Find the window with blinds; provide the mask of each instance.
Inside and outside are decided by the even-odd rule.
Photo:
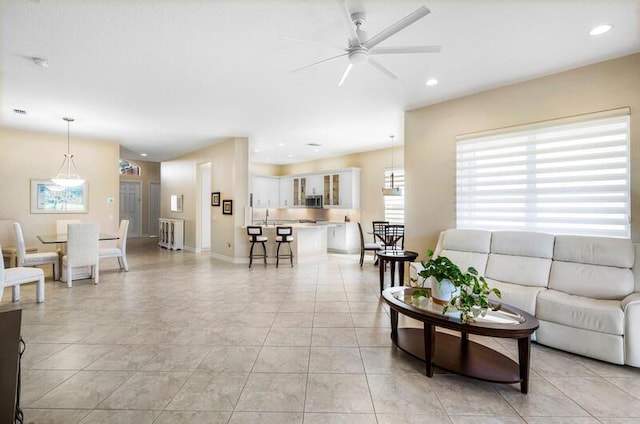
[[[630,237],[629,109],[605,112],[518,127],[502,131],[464,136],[457,139],[457,227],[497,230],[528,230],[552,233]]]
[[[384,196],[385,214],[384,220],[394,224],[404,224],[404,200],[405,174],[404,169],[396,169],[393,170],[394,176],[394,187],[399,187],[402,194],[401,196]],[[391,187],[391,176],[392,170],[388,168],[385,172],[385,187]]]

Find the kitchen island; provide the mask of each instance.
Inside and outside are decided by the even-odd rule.
[[[293,232],[294,240],[291,244],[295,263],[302,263],[322,259],[327,257],[327,229],[335,224],[328,223],[293,223],[291,224],[280,224],[293,227]],[[277,244],[275,240],[276,234],[276,225],[272,224],[260,225],[263,229],[263,235],[268,236],[267,249],[268,263],[275,263]],[[288,253],[286,244],[282,244],[280,253]],[[255,248],[262,250],[259,246]]]

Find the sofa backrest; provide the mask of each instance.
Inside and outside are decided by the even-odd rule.
[[[634,280],[635,284],[634,292],[640,292],[640,243],[634,243],[635,257],[635,261],[632,270],[634,276]]]
[[[436,255],[448,257],[454,263],[459,266],[462,271],[466,271],[469,267],[473,267],[478,271],[479,275],[485,275],[486,265],[491,245],[491,231],[483,230],[449,229],[444,232],[435,251]]]
[[[620,300],[634,291],[634,276],[631,269],[634,265],[635,257],[635,251],[632,242],[628,239],[582,236],[556,235],[553,259],[549,281],[549,288],[571,294],[600,299]]]
[[[495,280],[526,286],[547,287],[552,261],[554,245],[554,235],[550,234],[525,231],[494,231],[492,235],[491,250],[488,259],[485,277]]]

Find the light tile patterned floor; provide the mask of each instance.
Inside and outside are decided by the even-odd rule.
[[[132,239],[129,243],[129,273],[119,272],[116,261],[102,263],[99,286],[87,280],[77,281],[72,289],[47,279],[45,304],[35,304],[35,287],[23,286],[21,303],[11,304],[10,288],[5,290],[2,309],[23,307],[23,335],[28,345],[23,364],[22,404],[27,423],[67,424],[82,423],[171,423],[384,424],[439,423],[640,423],[640,370],[595,361],[534,344],[530,393],[522,396],[517,385],[496,385],[440,372],[431,379],[425,377],[423,364],[390,346],[388,310],[378,295],[378,271],[369,260],[360,268],[357,256],[333,255],[325,262],[286,267],[234,265],[211,259],[208,255],[159,249],[148,239]],[[508,340],[482,339],[485,343],[515,358],[516,344]]]

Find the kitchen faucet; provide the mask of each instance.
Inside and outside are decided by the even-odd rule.
[[[265,226],[268,226],[268,215],[269,217],[268,209],[266,209],[265,222]]]

